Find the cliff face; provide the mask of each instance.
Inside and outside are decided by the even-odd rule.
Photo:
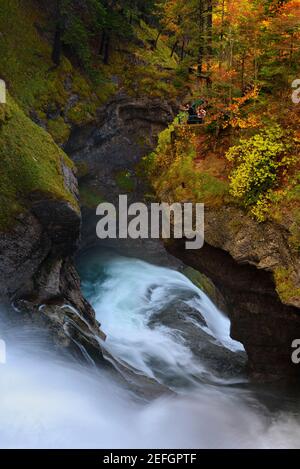
[[[172,107],[163,101],[150,99],[135,99],[119,93],[110,102],[98,110],[97,123],[74,129],[68,142],[65,147],[65,151],[70,155],[79,168],[84,164],[82,177],[98,180],[107,185],[111,182],[114,189],[118,184],[118,179],[108,182],[107,177],[118,176],[117,172],[124,169],[133,170],[140,159],[156,146],[158,134],[172,121],[174,114]]]
[[[299,259],[289,244],[290,233],[285,227],[273,222],[258,223],[239,208],[224,204],[221,208],[207,208],[205,224],[206,247],[198,251],[186,251],[183,243],[177,241],[166,245],[169,252],[184,262],[207,275],[213,281],[225,300],[224,307],[232,320],[232,337],[242,342],[248,354],[248,368],[253,377],[260,380],[293,379],[298,377],[298,367],[291,362],[291,342],[300,336],[299,296],[293,294],[288,282],[278,281],[278,275],[286,271],[296,279],[299,272]],[[95,228],[97,221],[94,208],[102,199],[116,204],[119,193],[127,193],[130,202],[143,200],[147,189],[136,171],[136,165],[145,154],[152,150],[156,143],[158,133],[164,129],[174,114],[173,109],[161,102],[142,100],[134,100],[125,96],[117,96],[99,112],[99,124],[74,130],[65,149],[81,170],[80,184],[83,195],[83,248],[98,244],[119,249],[129,254],[167,265],[173,265],[158,241],[124,240],[106,240],[101,243],[96,237]],[[95,195],[93,200],[86,198],[86,193]],[[127,174],[127,178],[120,179],[119,174]]]
[[[42,316],[48,318],[50,326],[57,337],[63,337],[69,344],[69,338],[64,335],[64,326],[71,318],[78,327],[84,331],[78,334],[85,337],[87,331],[82,327],[85,320],[97,335],[103,339],[92,308],[81,295],[79,277],[74,267],[72,257],[79,243],[81,217],[78,202],[78,189],[72,163],[58,147],[47,133],[32,122],[9,96],[8,104],[3,105],[4,112],[0,124],[0,147],[1,185],[0,198],[2,211],[0,221],[0,294],[19,311],[30,313],[34,317]]]
[[[105,201],[110,202],[118,206],[118,195],[127,193],[128,203],[143,201],[147,203],[146,195],[148,188],[145,178],[140,177],[139,164],[142,158],[154,149],[157,143],[158,134],[173,120],[176,109],[162,100],[154,100],[142,98],[136,99],[119,93],[98,111],[98,123],[73,130],[65,150],[79,169],[79,181],[83,219],[81,249],[97,245],[114,248],[133,256],[169,264],[169,260],[161,242],[157,240],[135,240],[127,239],[105,240],[101,242],[96,236],[96,225],[99,219],[96,215],[96,206],[101,202]]]
[[[225,298],[232,323],[231,336],[243,343],[248,355],[248,365],[253,378],[266,380],[294,378],[299,380],[299,367],[293,364],[291,358],[292,351],[291,344],[294,339],[300,338],[300,319],[299,296],[290,295],[286,302],[279,296],[278,285],[275,281],[276,273],[285,269],[299,276],[299,259],[291,250],[288,243],[289,232],[281,226],[271,222],[258,223],[237,207],[225,206],[221,208],[207,208],[205,218],[205,237],[206,243],[203,249],[196,251],[186,251],[183,243],[171,243],[168,247],[171,252],[179,257],[186,263],[203,272],[212,279]]]

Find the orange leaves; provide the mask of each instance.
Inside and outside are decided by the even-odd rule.
[[[243,118],[235,116],[231,119],[230,118],[230,123],[233,128],[245,129],[250,128],[256,128],[260,126],[261,125],[261,121],[260,117],[256,114],[249,114],[247,117]]]
[[[233,98],[233,104],[228,107],[229,112],[238,113],[240,109],[245,103],[251,99],[256,99],[258,96],[259,92],[259,88],[255,85],[252,89],[247,92],[244,96],[236,98]]]

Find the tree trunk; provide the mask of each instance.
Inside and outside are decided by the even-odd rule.
[[[54,64],[58,66],[60,65],[61,57],[62,46],[61,42],[62,36],[62,28],[61,7],[61,0],[57,0],[56,7],[56,13],[55,15],[57,19],[55,30],[54,38],[53,42],[52,51],[51,57]]]
[[[104,52],[106,37],[106,32],[104,29],[102,32],[100,44],[99,49],[99,55],[102,56],[103,56]]]
[[[158,41],[162,33],[162,31],[158,31],[158,33],[155,40],[154,45],[154,49],[157,49]]]
[[[172,48],[170,57],[172,58],[178,45],[178,42],[180,41],[176,40]]]
[[[292,67],[293,61],[294,44],[294,34],[292,31],[291,35],[290,48],[290,55],[289,60],[290,68]]]
[[[245,84],[245,66],[246,52],[244,51],[242,56],[241,73],[241,90],[242,94],[244,94]]]
[[[206,44],[207,66],[207,86],[209,89],[212,85],[212,81],[210,76],[211,64],[213,53],[212,41],[213,31],[213,7],[212,0],[207,0],[207,6],[205,19],[206,19]]]
[[[199,0],[198,9],[198,14],[199,20],[198,18],[199,30],[199,39],[198,60],[198,69],[197,71],[199,76],[203,75],[202,74],[203,65],[204,47],[204,9],[203,0]]]
[[[110,45],[110,35],[108,32],[106,35],[105,45],[104,48],[103,63],[106,65],[110,64],[109,63]]]
[[[224,31],[225,13],[225,0],[222,0],[222,6],[221,21],[220,40],[219,62],[219,70],[221,70],[222,66],[223,59],[224,55],[224,46],[223,42],[224,36]]]
[[[185,47],[185,38],[183,38],[181,50],[180,56],[181,60],[182,61],[184,57]]]

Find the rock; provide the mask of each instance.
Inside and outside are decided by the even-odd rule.
[[[205,215],[205,238],[208,244],[226,251],[240,264],[246,263],[254,266],[258,269],[262,269],[272,273],[275,277],[276,282],[276,272],[281,269],[286,269],[290,271],[290,275],[294,277],[294,287],[296,291],[300,286],[300,257],[294,251],[289,244],[289,239],[290,233],[285,227],[277,223],[270,221],[263,223],[259,223],[242,211],[242,210],[232,206],[226,206],[221,209],[207,209]],[[292,306],[300,307],[300,294],[293,296],[281,295],[282,302]],[[280,296],[280,286],[278,283],[277,290]]]
[[[168,243],[167,248],[171,254],[208,277],[204,287],[221,309],[229,313],[232,323],[232,337],[244,343],[248,356],[248,368],[255,378],[265,380],[297,378],[299,369],[291,362],[291,342],[300,335],[299,295],[283,295],[274,279],[282,269],[291,269],[289,273],[296,286],[299,281],[299,259],[289,247],[288,230],[284,227],[270,222],[259,224],[237,207],[226,206],[206,210],[206,246],[200,251],[186,251],[182,242]],[[117,96],[99,112],[97,125],[74,129],[65,150],[78,166],[86,165],[80,184],[89,190],[99,191],[103,200],[117,204],[119,194],[128,193],[129,203],[145,200],[146,183],[135,173],[137,162],[155,147],[158,133],[165,128],[174,116],[174,109],[160,102],[132,99],[125,96]],[[156,263],[182,269],[182,265],[166,254],[159,240],[98,240],[96,236],[96,223],[95,208],[83,206],[83,240],[81,250],[97,245],[113,248],[126,255],[138,257]],[[134,192],[119,187],[116,175],[122,170],[128,170],[134,181]],[[213,280],[213,289],[209,279]]]
[[[225,313],[227,312],[227,306],[225,300],[220,292],[213,283],[207,276],[191,267],[185,267],[182,272],[186,276],[211,299],[214,304],[218,306],[219,309]]]
[[[244,344],[248,357],[248,368],[253,378],[260,380],[300,380],[299,366],[292,363],[291,357],[292,351],[291,344],[294,339],[300,338],[300,318],[299,299],[292,299],[285,304],[279,296],[273,274],[279,266],[291,266],[299,276],[299,259],[294,256],[288,244],[286,229],[271,222],[259,224],[238,208],[226,206],[221,208],[210,208],[206,209],[205,228],[205,245],[201,250],[193,251],[185,250],[184,240],[168,243],[167,247],[171,254],[178,256],[182,261],[207,275],[214,283],[225,299],[232,325],[231,336]]]
[[[103,362],[102,343],[105,341],[106,337],[101,330],[99,323],[95,320],[91,320],[91,317],[86,318],[82,316],[80,312],[68,303],[56,301],[38,305],[28,300],[20,299],[14,302],[14,308],[25,315],[34,322],[35,326],[39,326],[44,330],[48,331],[56,344],[60,347],[67,348],[81,358],[90,362]]]
[[[148,190],[146,182],[136,175],[136,166],[144,156],[154,149],[157,143],[158,134],[172,121],[177,110],[160,100],[134,99],[127,96],[118,95],[98,112],[98,124],[74,129],[66,146],[65,150],[78,167],[85,166],[84,173],[80,179],[80,185],[88,192],[101,194],[101,199],[118,205],[118,195],[127,192],[129,203],[145,201],[145,194]],[[158,240],[99,240],[96,236],[96,226],[98,219],[95,213],[97,207],[87,207],[83,202],[82,212],[83,216],[82,237],[81,250],[98,245],[114,249],[129,256],[138,257],[160,264],[179,267],[180,263],[167,254],[162,242]],[[134,190],[130,191],[119,185],[118,176],[124,170],[129,172],[132,179]]]
[[[65,147],[65,151],[76,163],[85,162],[88,166],[90,175],[94,178],[98,176],[101,180],[105,174],[111,174],[112,170],[128,168],[133,168],[140,159],[155,147],[158,135],[174,117],[174,111],[170,106],[159,100],[131,99],[125,96],[118,95],[98,112],[98,124],[74,129]]]
[[[1,151],[1,175],[0,196],[3,212],[0,229],[0,293],[2,301],[13,304],[20,311],[38,313],[40,304],[52,304],[51,308],[60,311],[61,321],[56,321],[57,336],[64,335],[65,331],[62,318],[69,315],[60,306],[65,304],[77,311],[77,317],[72,321],[82,331],[81,318],[103,338],[93,310],[81,294],[79,277],[74,266],[72,258],[78,248],[80,239],[81,217],[78,201],[78,186],[71,161],[67,157],[55,144],[51,137],[28,118],[10,97],[7,108],[11,117],[0,129]],[[33,314],[33,318],[39,318],[39,314]]]

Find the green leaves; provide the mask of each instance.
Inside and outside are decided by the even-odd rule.
[[[272,197],[272,189],[278,187],[281,179],[285,174],[288,168],[295,163],[295,157],[291,154],[292,144],[288,134],[277,124],[265,129],[248,140],[241,139],[239,145],[231,147],[225,156],[233,165],[233,169],[230,176],[230,194],[241,201],[245,207],[250,207],[252,212],[259,221],[263,221],[265,213]]]

